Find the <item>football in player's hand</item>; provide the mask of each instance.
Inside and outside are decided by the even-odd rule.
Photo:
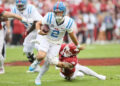
[[[41,30],[45,33],[48,33],[50,29],[48,25],[46,24],[45,24],[41,26]]]

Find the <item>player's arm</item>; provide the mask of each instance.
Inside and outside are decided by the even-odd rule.
[[[69,33],[69,35],[71,39],[76,46],[79,45],[78,41],[73,31]]]
[[[31,33],[34,29],[35,31],[37,21],[34,21],[30,29],[27,30],[27,34]]]
[[[19,20],[20,20],[24,19],[20,16],[16,14],[10,12],[4,11],[2,14],[3,17],[8,18],[15,18]]]
[[[67,28],[67,32],[68,32],[70,37],[72,41],[77,47],[77,48],[79,51],[84,49],[86,47],[84,46],[79,44],[79,43],[75,34],[74,33],[74,28],[73,30],[75,23],[73,20],[70,22],[74,22],[69,24],[71,24],[69,28]]]
[[[7,18],[14,18],[19,20],[23,22],[30,23],[34,21],[30,20],[32,19],[28,20],[25,18],[11,12],[4,11],[4,13],[3,11],[1,16]]]
[[[71,63],[65,62],[58,62],[58,65],[56,65],[57,67],[64,68],[73,68],[74,67]]]

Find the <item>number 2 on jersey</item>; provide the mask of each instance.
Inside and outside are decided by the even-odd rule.
[[[53,30],[51,34],[51,36],[57,38],[59,34],[59,31],[57,30]]]

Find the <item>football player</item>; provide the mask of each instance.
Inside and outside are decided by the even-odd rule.
[[[4,68],[4,60],[5,56],[4,49],[4,45],[5,31],[5,22],[6,20],[7,22],[8,18],[15,18],[23,22],[26,22],[27,25],[27,22],[31,22],[26,19],[20,16],[10,12],[5,11],[4,9],[0,7],[0,74],[1,74],[5,73]]]
[[[93,76],[101,80],[105,80],[106,78],[106,76],[98,74],[92,70],[87,67],[83,66],[78,63],[77,54],[78,54],[76,46],[72,43],[68,44],[62,44],[61,47],[59,54],[59,60],[62,62],[69,62],[70,63],[75,67],[71,68],[61,68],[60,71],[60,76],[68,80],[71,80],[76,78],[77,76],[82,77],[84,76],[84,74],[88,75]]]
[[[38,30],[38,33],[41,34],[40,39],[40,44],[38,48],[38,54],[35,61],[33,62],[29,68],[29,70],[34,70],[39,63],[46,57],[45,63],[44,64],[40,70],[40,72],[38,76],[35,81],[36,86],[37,85],[41,85],[41,78],[45,72],[49,69],[49,65],[52,64],[56,65],[60,67],[71,67],[71,65],[66,64],[63,62],[58,61],[57,56],[58,56],[61,45],[63,42],[63,38],[67,30],[67,32],[68,32],[71,39],[76,46],[78,50],[78,53],[81,48],[82,50],[82,47],[80,46],[76,37],[74,34],[73,29],[74,29],[73,27],[75,23],[73,19],[67,16],[66,15],[66,7],[63,2],[58,2],[54,5],[53,10],[53,12],[49,12],[44,16],[43,21],[37,22],[36,27],[38,29],[40,29],[41,25],[41,22],[44,25],[45,24],[49,26],[50,30],[48,33],[46,33],[42,30]]]
[[[36,21],[41,21],[42,19],[42,17],[34,6],[30,4],[28,4],[27,0],[16,0],[16,5],[12,8],[12,12],[21,16],[25,17],[27,19],[32,19],[30,20],[35,21],[30,24],[27,24],[23,22],[29,33],[25,39],[23,44],[24,46],[23,51],[26,55],[30,63],[32,63],[34,61],[35,57],[34,52],[33,54],[33,49],[35,45],[33,44],[35,43],[31,43],[31,39],[32,40],[36,39],[37,35],[37,31],[35,29],[35,25]],[[40,68],[38,65],[37,68],[33,71],[38,72]]]

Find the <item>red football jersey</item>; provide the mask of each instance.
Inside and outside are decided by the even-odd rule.
[[[0,7],[0,16],[4,11],[4,9]],[[2,29],[1,20],[0,22],[0,29]]]
[[[78,61],[77,56],[68,57],[64,57],[61,53],[62,52],[64,48],[67,44],[62,44],[61,47],[59,54],[59,60],[62,62],[68,62],[74,65],[74,68],[70,69],[61,68],[61,73],[64,75],[69,77],[72,76],[72,75],[75,71],[75,65],[76,65]]]

